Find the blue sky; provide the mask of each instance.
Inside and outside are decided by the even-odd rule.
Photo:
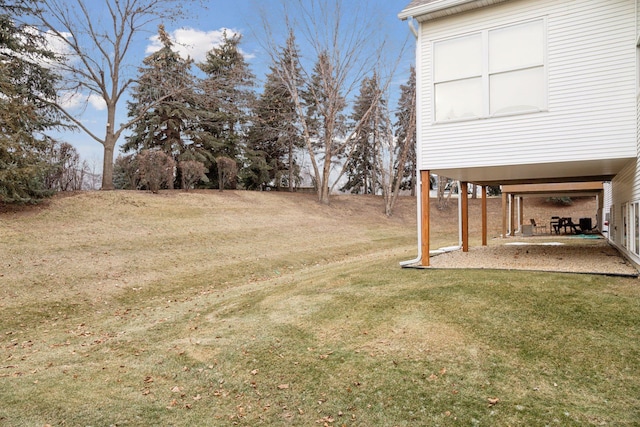
[[[237,0],[233,1],[219,0],[209,0],[205,9],[190,10],[190,18],[175,22],[164,22],[165,27],[176,43],[176,48],[182,49],[198,62],[204,58],[204,54],[219,42],[223,29],[227,29],[242,34],[241,48],[257,80],[257,87],[261,87],[270,62],[269,55],[264,51],[262,39],[263,27],[259,10],[265,11],[269,24],[277,31],[285,28],[282,10],[283,4],[282,0]],[[408,77],[409,66],[414,62],[414,39],[409,30],[407,23],[399,20],[396,15],[408,4],[410,0],[347,0],[349,7],[355,7],[367,11],[378,24],[377,34],[388,39],[387,52],[390,57],[397,56],[404,42],[408,42],[403,53],[400,66],[390,90],[392,98],[397,92],[399,85],[405,83]],[[78,150],[82,158],[99,171],[102,166],[103,146],[80,131],[58,135],[59,139],[72,143]],[[73,111],[102,138],[106,112],[102,109],[100,100],[90,100],[86,107]],[[133,66],[137,67],[141,62],[157,45],[153,39],[157,31],[157,23],[153,23],[145,34],[141,34],[128,59]],[[118,124],[126,119],[126,104],[122,103],[118,108]],[[122,137],[118,144],[125,142]],[[116,147],[116,157],[120,151]],[[306,53],[301,46],[302,54]],[[395,107],[392,100],[391,107]]]

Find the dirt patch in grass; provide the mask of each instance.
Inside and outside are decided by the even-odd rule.
[[[639,270],[625,258],[620,253],[595,231],[588,235],[551,234],[549,223],[552,216],[571,217],[577,224],[579,218],[590,218],[595,226],[597,205],[594,198],[573,198],[570,204],[565,204],[546,198],[525,198],[524,203],[524,218],[534,218],[538,224],[547,226],[547,233],[527,237],[517,234],[513,237],[502,238],[502,219],[501,200],[493,198],[488,200],[488,226],[490,241],[487,247],[480,246],[481,226],[480,200],[470,200],[470,252],[455,251],[437,255],[431,258],[430,265],[435,268],[456,269],[495,269],[587,273],[636,277]],[[446,242],[455,247],[458,243],[456,232],[457,222],[445,219],[458,213],[450,208],[445,211],[432,210],[432,230],[434,234],[451,232],[454,237]],[[436,236],[435,241],[441,243]]]
[[[450,268],[491,269],[522,270],[576,273],[584,273],[638,277],[638,270],[603,238],[594,239],[577,237],[543,238],[529,238],[522,239],[510,239],[498,241],[487,247],[473,247],[466,253],[458,251],[436,255],[430,259],[430,265],[434,268]]]

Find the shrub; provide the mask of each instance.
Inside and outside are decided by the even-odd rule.
[[[197,182],[202,181],[208,181],[206,174],[207,170],[204,165],[200,162],[192,160],[188,160],[184,161],[179,161],[179,167],[181,172],[182,180],[182,188],[187,191],[194,186]]]
[[[163,187],[173,183],[175,163],[173,159],[162,151],[154,150],[143,150],[138,156],[140,180],[141,184],[145,185],[151,192],[156,193]]]
[[[236,179],[238,170],[236,161],[228,157],[221,156],[216,159],[216,161],[219,177],[219,190],[222,191],[225,185],[230,184]]]

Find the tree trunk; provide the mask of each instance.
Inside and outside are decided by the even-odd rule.
[[[414,173],[412,174],[411,183],[411,197],[415,197],[416,195],[416,174]]]
[[[319,202],[326,205],[330,205],[329,194],[329,181],[331,169],[331,161],[333,157],[333,124],[335,120],[332,114],[327,114],[328,118],[325,118],[324,129],[324,155],[322,172],[318,183],[319,187],[318,190]]]
[[[293,144],[291,140],[289,140],[288,149],[288,190],[289,192],[293,192],[293,157],[292,159],[293,153]]]
[[[321,178],[319,184],[318,192],[319,196],[319,202],[328,206],[330,202],[329,197],[329,181],[331,162],[330,155],[325,152],[325,156]],[[326,151],[330,151],[330,149]]]
[[[103,190],[114,190],[113,177],[113,160],[115,144],[116,140],[113,135],[107,134],[106,140],[103,145],[104,149],[103,162],[102,183],[101,188]]]

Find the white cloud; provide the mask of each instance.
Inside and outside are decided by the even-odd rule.
[[[96,94],[93,93],[89,95],[88,100],[89,103],[95,110],[102,111],[106,110],[106,104],[103,98],[100,96]]]
[[[68,92],[60,94],[58,102],[59,102],[60,106],[66,110],[73,109],[79,107],[82,103],[82,97],[78,94],[74,92]]]
[[[206,31],[190,28],[182,28],[173,31],[170,36],[174,44],[173,48],[177,52],[184,58],[191,57],[196,63],[204,61],[207,53],[213,48],[219,46],[222,42],[225,30],[229,38],[237,32],[230,29],[222,28],[218,30]],[[155,52],[163,47],[157,34],[150,38],[150,43],[145,50],[147,54]],[[242,52],[244,56],[248,59],[252,56]]]
[[[71,49],[67,43],[62,40],[51,31],[46,31],[48,32],[43,33],[47,49],[59,55],[67,57],[72,54]],[[65,32],[60,34],[67,40],[72,38],[71,33]]]
[[[94,110],[101,111],[106,110],[106,105],[103,99],[96,94],[85,95],[77,92],[65,92],[60,95],[59,102],[62,107],[67,110],[72,110],[78,108],[86,108],[87,104],[91,106]]]

